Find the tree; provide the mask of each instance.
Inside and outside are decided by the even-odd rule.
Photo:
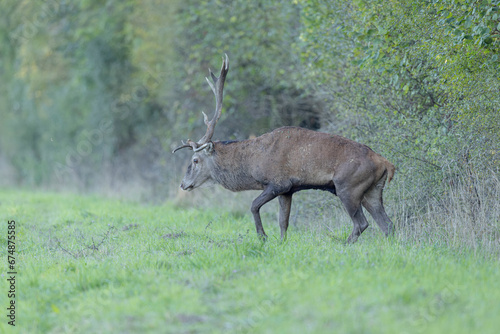
[[[441,194],[439,185],[448,183],[467,165],[467,169],[477,173],[493,168],[498,170],[499,96],[494,91],[499,84],[498,39],[498,3],[490,1],[412,1],[406,2],[369,0],[365,1],[302,1],[304,29],[302,37],[307,46],[303,56],[313,69],[313,80],[319,79],[325,95],[333,102],[330,116],[343,121],[336,128],[388,153],[399,167],[399,173],[414,176],[415,169],[427,171],[409,183],[418,182],[418,188],[425,184],[424,194]]]

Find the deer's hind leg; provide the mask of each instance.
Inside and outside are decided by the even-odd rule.
[[[346,241],[349,243],[355,243],[361,234],[369,225],[367,220],[363,212],[360,199],[352,196],[348,193],[340,193],[339,197],[352,220],[353,224],[353,230],[351,234]]]
[[[394,234],[394,228],[393,224],[391,220],[386,213],[385,209],[383,205],[383,199],[382,194],[386,176],[385,176],[380,180],[371,188],[365,193],[362,202],[362,204],[372,216],[380,228],[386,236]]]

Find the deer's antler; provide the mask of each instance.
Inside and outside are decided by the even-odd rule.
[[[229,69],[229,62],[227,54],[225,54],[225,58],[223,57],[222,65],[219,77],[215,76],[215,74],[209,69],[210,76],[213,82],[211,82],[208,77],[206,79],[215,96],[216,102],[215,112],[213,118],[209,121],[207,116],[203,111],[204,121],[207,126],[207,130],[205,134],[198,142],[194,142],[189,140],[185,143],[174,150],[173,153],[183,148],[190,148],[196,151],[202,146],[210,142],[214,132],[216,124],[219,119],[221,115],[223,96],[223,89],[226,76]]]

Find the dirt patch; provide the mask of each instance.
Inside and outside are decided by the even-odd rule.
[[[163,239],[176,239],[181,237],[185,235],[185,233],[184,232],[180,232],[178,233],[169,233],[162,236]]]

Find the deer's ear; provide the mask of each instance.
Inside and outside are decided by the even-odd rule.
[[[204,150],[206,154],[211,155],[214,151],[214,146],[213,142],[209,142],[205,145],[207,145]]]

